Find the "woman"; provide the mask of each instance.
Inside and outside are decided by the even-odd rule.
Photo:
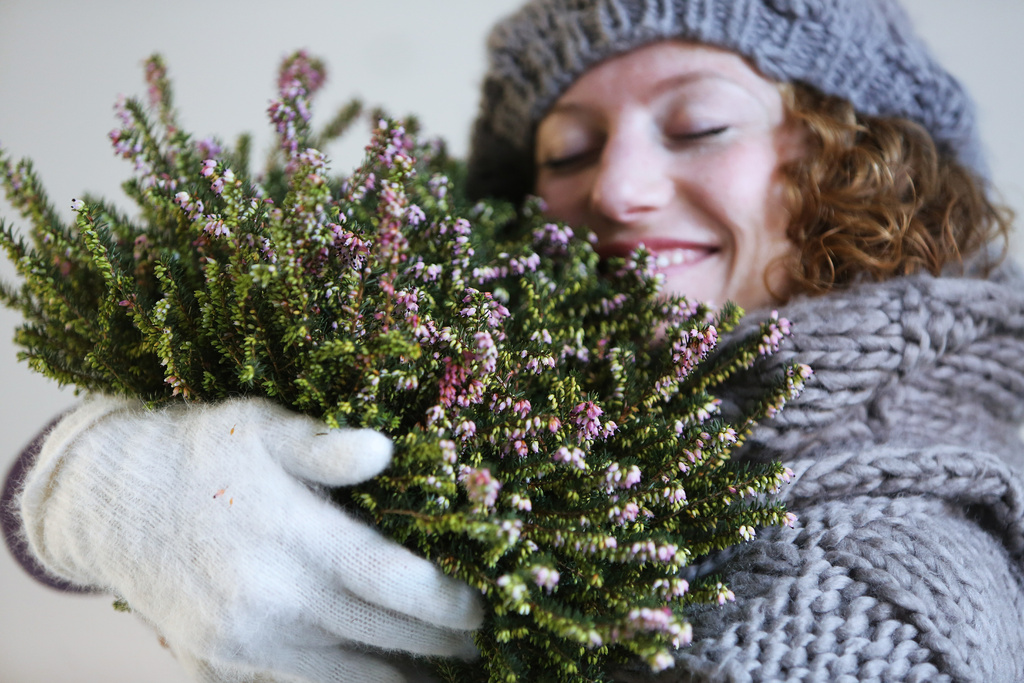
[[[545,198],[552,216],[594,229],[602,252],[613,256],[642,243],[657,254],[669,290],[704,299],[732,299],[752,309],[781,305],[795,332],[779,363],[794,357],[815,367],[816,382],[744,447],[747,458],[782,458],[798,475],[784,493],[800,520],[794,529],[776,529],[695,571],[711,571],[726,561],[736,602],[694,614],[695,642],[663,680],[1017,680],[1024,677],[1024,542],[1018,429],[1024,409],[1024,295],[1016,272],[990,263],[988,243],[1006,232],[1005,220],[986,198],[970,102],[915,38],[898,8],[887,0],[793,0],[657,2],[653,0],[535,0],[496,28],[470,162],[477,193],[519,198],[531,190]],[[98,400],[69,415],[49,434],[25,484],[21,505],[29,544],[47,570],[70,582],[114,590],[164,635],[201,680],[252,680],[256,670],[304,681],[402,680],[398,665],[379,650],[462,656],[480,613],[471,593],[327,505],[305,485],[356,483],[387,464],[388,444],[365,432],[315,437],[317,425],[254,400],[150,415],[123,404]],[[375,453],[373,466],[354,472],[336,450]],[[228,507],[217,497],[221,489],[241,492]]]

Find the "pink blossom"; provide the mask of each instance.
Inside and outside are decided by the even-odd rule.
[[[445,419],[445,411],[440,405],[436,405],[428,409],[426,415],[428,425],[432,425]]]
[[[230,236],[230,231],[222,219],[217,218],[207,222],[203,231],[215,237],[226,236]]]
[[[509,317],[510,313],[506,307],[497,301],[490,301],[485,306],[487,313],[487,322],[490,327],[495,328],[499,327],[503,319]]]
[[[428,182],[428,187],[431,193],[436,199],[440,200],[444,199],[447,193],[449,180],[445,175],[434,175]]]
[[[520,418],[524,419],[528,416],[532,409],[530,401],[525,399],[521,399],[513,404],[513,410]]]
[[[476,423],[467,419],[459,423],[455,430],[455,436],[461,436],[463,440],[467,440],[475,436],[477,429]]]
[[[465,467],[460,471],[459,480],[465,487],[469,498],[474,504],[483,508],[493,508],[496,503],[498,494],[501,488],[501,483],[493,477],[489,469],[485,468],[477,469]]]
[[[564,446],[559,448],[553,456],[554,461],[570,464],[578,469],[582,470],[586,469],[585,455],[583,451],[575,446],[571,448]]]
[[[603,414],[603,410],[592,401],[588,401],[577,405],[573,409],[571,414],[575,416],[574,420],[579,428],[579,437],[583,440],[593,439],[599,435],[601,430],[601,424],[598,418]]]
[[[521,511],[528,511],[532,510],[532,502],[528,497],[517,494],[512,494],[510,501],[512,506]]]
[[[609,510],[608,517],[616,523],[620,525],[635,521],[639,513],[639,508],[634,502],[630,502],[621,507],[615,505]]]
[[[735,594],[726,586],[720,582],[716,583],[717,601],[719,605],[723,605],[727,602],[731,602],[735,600]]]
[[[685,491],[681,486],[676,488],[666,488],[663,492],[663,497],[673,504],[677,504],[686,500],[686,495]]]
[[[417,205],[412,205],[407,208],[406,217],[410,225],[417,226],[421,224],[427,218],[422,208]]]
[[[632,488],[641,481],[641,472],[638,466],[632,465],[629,469],[624,471],[618,463],[612,463],[606,470],[605,474],[606,490],[610,495],[615,489],[627,490]]]
[[[552,337],[547,329],[543,329],[535,332],[531,335],[531,341],[540,341],[546,344],[552,344]]]
[[[203,177],[209,177],[215,173],[217,162],[215,159],[210,158],[205,160],[202,164],[202,167],[200,172]]]
[[[778,350],[780,344],[782,339],[790,334],[791,323],[785,318],[779,318],[778,311],[772,311],[768,325],[759,345],[758,350],[759,354],[764,355],[768,355]]]
[[[540,587],[545,589],[547,592],[551,592],[559,582],[560,577],[559,572],[552,568],[543,566],[534,566],[531,570],[531,574],[535,583]]]
[[[560,253],[564,252],[564,247],[567,246],[574,235],[572,229],[567,226],[563,227],[553,223],[547,223],[541,228],[534,231],[533,235],[535,242],[542,242],[547,241],[549,245],[560,249],[551,250],[556,253]]]
[[[681,597],[689,591],[689,583],[684,579],[676,578],[670,579],[657,579],[652,585],[652,590],[659,593],[669,598],[674,598]]]

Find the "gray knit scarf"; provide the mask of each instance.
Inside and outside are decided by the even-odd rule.
[[[763,530],[759,537],[717,560],[738,600],[725,606],[702,609],[693,615],[694,645],[680,653],[677,666],[659,677],[623,675],[624,680],[695,681],[1022,681],[1024,674],[1024,451],[1017,431],[1024,415],[1024,278],[1008,265],[986,279],[919,276],[900,278],[794,303],[779,312],[793,323],[793,336],[766,373],[789,359],[811,364],[816,374],[803,394],[743,446],[747,458],[780,458],[796,472],[796,480],[783,491],[791,510],[800,516],[795,528]]]

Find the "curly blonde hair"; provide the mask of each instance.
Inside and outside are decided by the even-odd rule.
[[[940,152],[926,129],[907,119],[860,115],[846,99],[826,95],[806,85],[785,83],[779,86],[790,116],[806,130],[807,153],[782,168],[791,220],[788,237],[797,245],[798,256],[789,265],[789,293],[822,294],[849,283],[866,279],[878,281],[923,271],[937,275],[950,265],[962,267],[965,258],[981,251],[988,243],[1002,240],[1004,255],[1013,212],[990,201],[984,181],[951,157]]]

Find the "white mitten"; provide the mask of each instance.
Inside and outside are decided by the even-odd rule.
[[[471,634],[483,617],[477,593],[331,504],[317,487],[353,485],[374,476],[388,465],[392,446],[385,436],[370,430],[329,430],[324,424],[260,399],[237,399],[214,405],[178,406],[152,411],[126,400],[96,397],[63,419],[47,437],[20,499],[29,545],[50,572],[76,583],[104,588],[121,597],[168,640],[186,665],[207,681],[402,681],[405,677],[381,658],[381,650],[435,656],[473,656]]]

